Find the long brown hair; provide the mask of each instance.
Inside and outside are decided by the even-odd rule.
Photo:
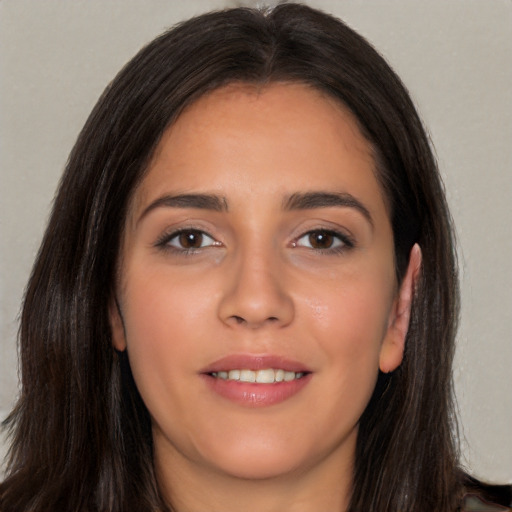
[[[351,511],[454,512],[461,495],[453,426],[451,370],[458,305],[456,260],[450,219],[438,170],[425,131],[407,92],[397,76],[371,45],[339,20],[303,5],[285,4],[268,11],[239,8],[203,15],[181,24],[152,41],[127,64],[98,101],[72,151],[56,197],[51,218],[26,291],[19,336],[22,385],[17,405],[6,422],[12,437],[7,476],[0,488],[0,509],[6,511],[165,511],[153,470],[150,418],[134,384],[126,354],[113,350],[107,309],[113,290],[120,239],[129,201],[161,136],[187,105],[211,90],[233,82],[264,84],[277,81],[300,82],[313,86],[341,102],[353,112],[374,153],[377,175],[387,198],[393,228],[398,281],[403,277],[412,245],[420,243],[424,263],[415,296],[403,363],[392,375],[380,375],[375,392],[360,422]]]

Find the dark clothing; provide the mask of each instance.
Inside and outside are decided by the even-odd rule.
[[[492,485],[483,483],[467,475],[465,485],[467,492],[460,512],[512,512],[512,485]]]

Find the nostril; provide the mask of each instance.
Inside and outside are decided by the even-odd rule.
[[[242,317],[237,315],[233,315],[231,318],[238,324],[242,324],[247,323],[246,319]],[[278,317],[274,316],[272,316],[267,318],[267,321],[272,322],[272,323],[275,322],[279,321]]]

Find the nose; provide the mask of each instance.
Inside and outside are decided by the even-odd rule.
[[[286,289],[286,276],[279,264],[278,257],[270,252],[257,251],[250,254],[240,254],[227,270],[226,286],[219,304],[219,317],[225,323],[232,326],[243,326],[254,329],[272,325],[282,328],[292,322],[294,315],[294,306],[293,301]]]

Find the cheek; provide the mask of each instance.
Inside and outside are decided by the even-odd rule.
[[[186,372],[198,371],[191,363],[193,354],[197,352],[197,340],[204,340],[208,330],[206,311],[210,309],[211,295],[203,290],[194,280],[179,278],[176,274],[155,266],[151,271],[125,273],[127,277],[121,302],[121,308],[130,363],[134,377],[142,395],[147,394],[144,390],[173,381]]]
[[[300,303],[305,313],[301,317],[310,319],[304,329],[310,331],[311,337],[315,339],[325,357],[325,364],[336,369],[332,374],[337,380],[333,383],[341,389],[352,389],[355,382],[359,382],[363,387],[371,389],[378,373],[380,348],[386,334],[393,297],[394,283],[392,273],[378,272],[344,274],[323,284],[315,295],[311,294]]]
[[[137,272],[126,272],[126,285],[123,290],[123,294],[121,306],[129,344],[131,340],[135,344],[142,337],[146,338],[146,343],[158,342],[166,339],[170,341],[181,330],[187,332],[192,325],[199,329],[202,325],[197,321],[203,318],[204,310],[209,307],[211,300],[211,294],[206,291],[204,284],[201,280],[187,274],[183,275],[170,270],[164,265],[153,265],[151,269]]]
[[[350,349],[363,352],[372,346],[379,345],[385,335],[394,294],[394,281],[392,272],[374,271],[370,268],[364,271],[345,272],[333,275],[314,286],[309,282],[304,281],[302,288],[297,294],[297,301],[305,311],[301,316],[308,319],[314,327],[322,333],[322,338],[327,342],[332,341],[334,346],[346,345]]]

